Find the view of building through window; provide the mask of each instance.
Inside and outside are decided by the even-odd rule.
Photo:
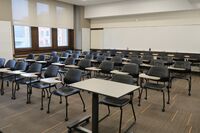
[[[57,34],[58,46],[68,46],[68,30],[67,29],[59,28],[58,27]]]
[[[51,41],[51,29],[46,27],[40,27],[38,28],[39,36],[39,47],[51,47],[52,46]]]
[[[30,27],[26,26],[16,26],[15,24],[14,29],[14,34],[15,44],[15,48],[30,48],[31,46],[31,44],[30,33],[31,35],[30,31]]]

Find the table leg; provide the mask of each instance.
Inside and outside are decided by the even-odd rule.
[[[98,133],[98,121],[99,109],[99,105],[98,101],[99,103],[98,94],[94,93],[93,92],[92,99],[92,132],[94,133]]]

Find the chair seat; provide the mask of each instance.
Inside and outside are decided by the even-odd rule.
[[[37,83],[33,83],[31,86],[38,89],[45,89],[53,86],[55,85],[51,85],[47,83],[39,82],[35,82]]]
[[[55,95],[62,96],[69,96],[80,92],[80,90],[70,87],[62,87],[58,89],[53,91],[52,93]]]
[[[40,81],[37,79],[31,79],[31,81],[30,83],[30,79],[26,78],[22,78],[16,81],[17,84],[29,84],[32,83],[30,84]]]
[[[130,100],[131,99],[125,98],[117,98],[109,97],[105,97],[101,102],[100,100],[100,104],[103,104],[115,107],[122,107],[128,104]]]
[[[165,86],[164,84],[160,84],[148,82],[146,84],[145,82],[144,88],[146,88],[156,90],[162,90],[166,87]]]

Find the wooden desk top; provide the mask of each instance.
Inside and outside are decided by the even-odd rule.
[[[37,73],[24,73],[20,75],[27,78],[37,78],[38,77]]]
[[[127,94],[140,88],[139,86],[132,85],[116,82],[108,80],[99,79],[93,78],[90,79],[81,81],[76,83],[70,84],[70,86],[84,90],[95,93],[107,96],[118,98],[123,96]]]

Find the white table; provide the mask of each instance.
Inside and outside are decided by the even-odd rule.
[[[66,68],[79,68],[79,66],[73,65],[65,65]]]
[[[186,71],[186,69],[184,68],[180,68],[169,66],[171,67],[168,67],[169,70],[182,71]]]
[[[126,58],[122,58],[122,60],[126,61],[130,61],[130,59]]]
[[[152,65],[144,63],[140,64],[141,67],[152,67]]]
[[[69,85],[72,87],[74,87],[83,90],[87,91],[92,92],[92,133],[98,133],[98,123],[99,117],[98,119],[99,113],[99,95],[110,96],[110,97],[119,98],[129,93],[138,89],[139,89],[139,86],[137,86],[121,83],[107,80],[99,79],[91,78],[93,79],[90,79],[82,81],[75,83]]]
[[[127,75],[130,74],[126,72],[122,72],[118,70],[113,70],[109,73],[116,74]]]
[[[8,69],[10,68],[0,68],[0,73],[5,73],[11,70]]]
[[[29,62],[35,62],[37,60],[31,59],[27,59],[24,61]]]

